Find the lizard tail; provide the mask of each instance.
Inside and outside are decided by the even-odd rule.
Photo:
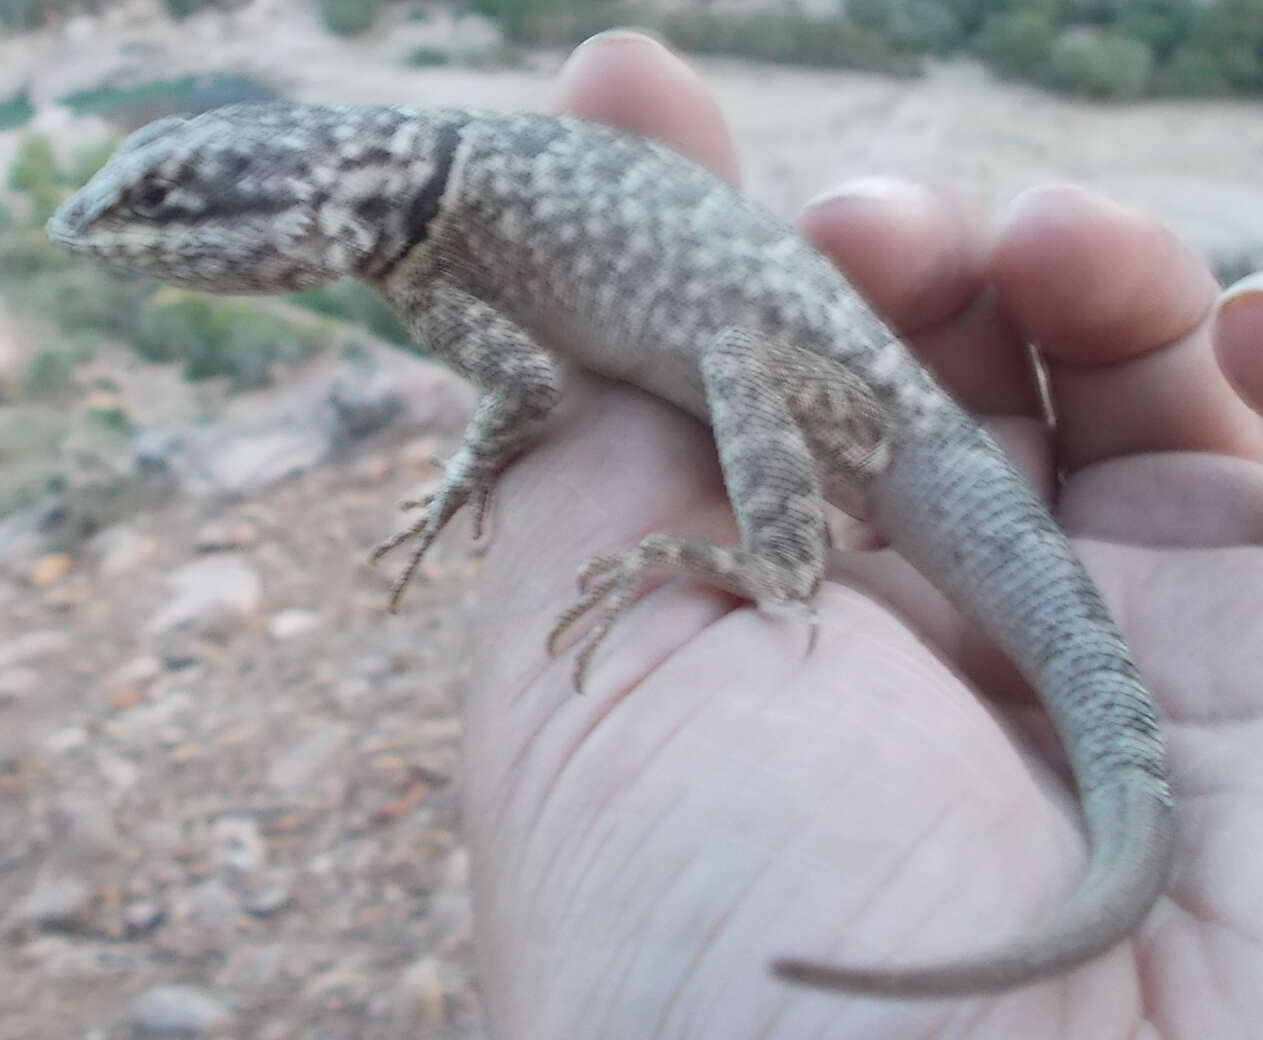
[[[796,959],[776,960],[772,969],[778,977],[798,983],[857,993],[907,997],[959,995],[1014,987],[1078,965],[1118,944],[1138,926],[1166,885],[1174,846],[1172,802],[1166,779],[1164,747],[1153,705],[1122,637],[1080,561],[1034,492],[991,438],[976,428],[954,402],[945,402],[931,433],[916,433],[911,423],[894,446],[889,467],[875,482],[870,500],[873,519],[894,546],[1009,655],[1036,691],[1051,716],[1069,758],[1082,806],[1091,849],[1088,871],[1079,889],[1048,923],[1010,945],[948,963],[872,969],[817,964]]]
[[[884,968],[848,967],[787,958],[774,961],[771,967],[776,977],[793,983],[861,995],[877,995],[906,998],[963,995],[1013,988],[1074,967],[1112,948],[1141,922],[1165,885],[1173,835],[1170,807],[1138,785],[1120,784],[1097,793],[1094,806],[1085,808],[1089,819],[1104,828],[1106,820],[1112,820],[1112,830],[1100,832],[1092,826],[1093,854],[1087,877],[1065,905],[1057,910],[1055,919],[1005,947],[945,963]]]

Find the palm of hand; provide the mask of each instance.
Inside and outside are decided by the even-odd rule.
[[[556,430],[501,482],[499,533],[486,562],[468,719],[469,815],[486,998],[493,1029],[506,1036],[816,1036],[846,1025],[848,1036],[924,1035],[953,1025],[968,1037],[1100,1037],[1138,1034],[1144,1021],[1166,1036],[1205,1036],[1245,1027],[1263,968],[1255,838],[1263,827],[1263,761],[1249,753],[1252,724],[1262,713],[1263,553],[1255,549],[1263,503],[1258,422],[1214,368],[1207,314],[1214,288],[1174,245],[1141,254],[1134,219],[1076,193],[1052,192],[1029,199],[990,253],[946,201],[923,194],[920,214],[862,199],[815,211],[806,229],[906,328],[961,396],[980,409],[1019,415],[996,426],[1037,484],[1051,485],[1050,447],[1074,469],[1056,497],[1067,528],[1114,540],[1078,544],[1128,636],[1166,720],[1181,839],[1172,886],[1136,940],[1077,973],[996,999],[918,1004],[854,1002],[780,987],[763,970],[770,956],[791,952],[871,964],[931,960],[980,950],[1050,914],[1079,878],[1085,853],[1072,794],[1041,715],[1005,664],[891,552],[840,552],[819,602],[819,643],[807,657],[803,629],[769,620],[722,594],[678,581],[651,590],[616,628],[593,666],[586,698],[570,693],[567,660],[545,664],[543,634],[574,594],[569,580],[586,557],[656,529],[735,540],[707,430],[635,390],[576,375]],[[1063,318],[1064,269],[1042,267],[1062,249],[1100,250],[1107,238],[1145,269],[1165,318],[1127,298]],[[1054,399],[1063,418],[1055,443],[1033,417],[1029,377],[1019,373],[1023,338],[1048,343]],[[851,265],[869,232],[919,246],[920,281]],[[1128,420],[1091,410],[1094,376],[1143,401]],[[1158,353],[1219,382],[1171,387]]]

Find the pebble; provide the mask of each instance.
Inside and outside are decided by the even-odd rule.
[[[38,559],[28,572],[27,577],[28,584],[35,588],[45,588],[59,581],[69,573],[73,567],[73,559],[68,553],[49,553]]]
[[[39,674],[34,669],[24,666],[15,666],[0,671],[0,704],[22,700],[34,693],[39,684]]]
[[[300,608],[289,608],[274,615],[268,622],[268,633],[273,640],[279,642],[311,633],[320,627],[320,616],[316,611]]]
[[[166,1040],[201,1037],[228,1026],[233,1016],[229,1007],[216,997],[198,988],[181,985],[163,985],[148,990],[138,998],[132,1007],[131,1021],[139,1037]]]
[[[91,889],[83,879],[72,874],[42,874],[23,898],[12,907],[6,917],[8,928],[30,925],[41,927],[70,927],[80,922],[91,901]]]
[[[65,654],[73,648],[73,638],[66,632],[60,630],[46,629],[33,631],[24,635],[0,644],[0,669],[5,669],[32,661]]]
[[[130,759],[103,748],[96,750],[95,760],[97,768],[108,787],[110,794],[115,798],[119,798],[131,791],[140,779],[141,773],[140,767]]]
[[[262,582],[258,572],[245,557],[235,553],[223,553],[200,558],[182,566],[169,575],[168,582],[173,594],[151,619],[145,629],[151,634],[161,635],[178,630],[212,638],[225,638],[258,611],[262,595]]]
[[[240,519],[231,521],[217,520],[208,521],[199,528],[195,537],[195,548],[200,553],[208,553],[247,548],[259,540],[259,527],[250,520]]]
[[[166,916],[164,908],[156,902],[144,900],[132,904],[128,906],[124,915],[124,926],[125,934],[130,938],[136,938],[148,933],[162,923]]]
[[[158,545],[155,539],[143,534],[127,524],[115,524],[99,532],[91,541],[89,548],[96,556],[99,573],[106,578],[116,578],[136,570],[157,556]]]
[[[82,747],[88,743],[88,735],[86,730],[77,726],[71,726],[56,730],[46,736],[42,742],[44,749],[53,754],[64,754]]]
[[[425,956],[412,964],[400,978],[398,994],[399,1002],[399,1018],[414,1023],[419,1030],[435,1030],[445,1023],[445,997],[439,971],[438,960],[432,956]]]
[[[278,790],[289,793],[296,793],[309,786],[316,775],[345,745],[348,739],[348,732],[344,727],[329,725],[313,732],[273,762],[267,773],[267,783]]]
[[[266,877],[243,898],[243,907],[254,917],[269,917],[288,906],[292,897],[292,885],[289,874],[282,872],[272,872]]]
[[[231,877],[248,877],[266,866],[268,856],[266,844],[255,818],[243,816],[226,816],[216,821],[213,832],[214,850],[212,858],[216,868]]]

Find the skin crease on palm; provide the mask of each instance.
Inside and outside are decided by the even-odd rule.
[[[1151,219],[1072,186],[1033,188],[994,226],[954,192],[872,178],[821,195],[799,225],[910,338],[923,357],[1009,448],[1072,535],[1128,637],[1165,719],[1180,841],[1171,886],[1134,939],[1079,971],[997,997],[919,1002],[861,1000],[789,988],[768,976],[766,962],[781,953],[876,966],[974,953],[1051,915],[1082,875],[1086,849],[1062,757],[1034,700],[1004,661],[889,549],[836,549],[820,600],[818,645],[807,655],[805,630],[710,589],[681,581],[654,586],[625,617],[594,662],[584,697],[570,688],[571,648],[549,661],[543,639],[586,558],[659,530],[737,540],[707,429],[641,391],[574,373],[556,424],[501,480],[471,639],[465,811],[475,893],[478,966],[490,1032],[496,1038],[1025,1038],[1258,1037],[1263,1013],[1263,561],[1263,283],[1224,299],[1203,264]],[[698,76],[647,38],[616,33],[581,46],[559,76],[556,108],[659,137],[735,181],[737,165],[727,130]],[[1038,343],[1058,424],[1043,421],[1026,343]],[[866,544],[855,528],[841,530],[840,544]]]

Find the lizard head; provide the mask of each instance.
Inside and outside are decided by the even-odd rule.
[[[92,256],[113,267],[193,288],[222,292],[272,292],[298,289],[361,273],[374,258],[397,245],[393,214],[433,172],[433,158],[416,145],[425,139],[413,112],[397,109],[342,109],[282,102],[233,105],[191,117],[177,116],[157,120],[133,133],[95,176],[61,205],[46,226],[50,239],[72,250]]]

